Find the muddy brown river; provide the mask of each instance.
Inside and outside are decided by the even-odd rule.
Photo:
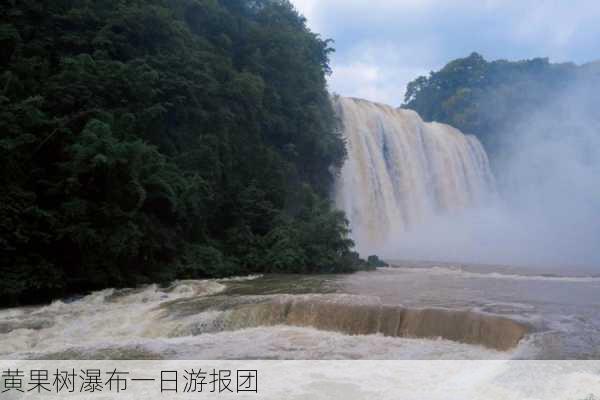
[[[149,286],[133,289],[108,289],[79,298],[56,301],[49,305],[0,310],[0,359],[430,359],[600,359],[600,277],[581,275],[539,274],[514,269],[427,263],[397,263],[399,267],[347,275],[301,276],[266,275],[221,280],[179,281],[167,287]]]

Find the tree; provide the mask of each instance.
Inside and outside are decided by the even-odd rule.
[[[473,53],[468,57],[452,61],[439,71],[433,72],[427,77],[420,77],[408,84],[404,107],[417,111],[425,120],[443,122],[456,127],[464,132],[476,135],[482,141],[494,161],[509,144],[506,136],[538,110],[542,110],[560,93],[571,86],[600,87],[600,82],[596,63],[579,66],[569,63],[552,65],[546,57],[514,62],[503,60],[488,62],[479,54]],[[582,104],[595,104],[599,100],[597,94],[580,99]],[[565,115],[560,113],[552,115],[559,126]]]
[[[184,278],[214,277],[255,271],[312,272],[335,271],[358,258],[348,258],[352,244],[343,215],[333,210],[326,199],[333,179],[330,169],[342,164],[346,152],[325,87],[331,43],[310,31],[288,0],[101,0],[60,0],[44,2],[26,0],[0,3],[0,130],[1,184],[4,189],[0,206],[2,266],[0,303],[34,302],[76,291]]]

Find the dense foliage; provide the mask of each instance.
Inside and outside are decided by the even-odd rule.
[[[363,263],[351,249],[347,221],[342,213],[332,210],[327,199],[333,169],[343,162],[345,152],[326,89],[330,44],[308,30],[304,21],[286,0],[7,0],[0,3],[0,159],[2,163],[0,204],[1,304],[36,301],[71,292],[181,278],[213,277],[252,272],[321,272],[348,271]]]
[[[580,66],[570,63],[554,64],[543,58],[513,62],[502,60],[488,62],[480,54],[474,53],[468,57],[452,61],[439,71],[433,72],[427,77],[420,77],[408,84],[404,107],[416,110],[426,121],[437,121],[447,123],[460,129],[464,132],[477,135],[493,156],[506,144],[505,137],[524,121],[540,110],[549,108],[549,102],[555,102],[577,87],[578,107],[597,106],[600,83],[600,63],[591,63]],[[563,102],[562,107],[558,107],[554,104],[551,112],[547,112],[545,116],[549,125],[562,123],[571,111],[566,106],[568,102]]]
[[[373,269],[378,268],[388,267],[390,265],[385,262],[386,261],[381,260],[378,256],[374,255],[372,255],[368,257],[367,262],[368,266]]]

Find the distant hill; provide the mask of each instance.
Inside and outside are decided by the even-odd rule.
[[[600,117],[597,112],[600,96],[600,60],[579,66],[573,63],[550,63],[546,57],[513,62],[505,60],[487,61],[478,53],[473,52],[470,56],[452,61],[439,71],[431,73],[428,77],[422,76],[409,83],[403,107],[417,111],[427,121],[437,121],[447,123],[465,132],[477,135],[493,158],[497,157],[515,134],[523,133],[523,125],[534,116],[539,119],[541,112],[547,129],[567,131],[572,128],[573,116],[597,121]]]

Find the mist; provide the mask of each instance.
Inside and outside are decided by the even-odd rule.
[[[547,270],[600,272],[600,125],[597,113],[598,95],[584,83],[577,83],[566,88],[526,117],[514,122],[510,130],[502,134],[502,149],[493,161],[497,192],[488,203],[482,206],[431,218],[425,223],[404,232],[392,235],[383,248],[377,250],[387,259],[423,260],[534,267]]]

